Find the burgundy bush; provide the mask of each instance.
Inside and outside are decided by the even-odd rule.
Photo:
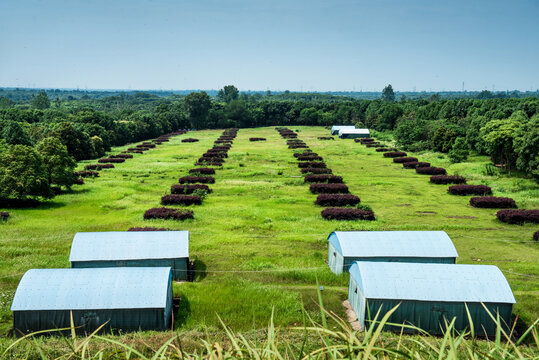
[[[448,188],[448,192],[453,195],[462,195],[460,196],[469,195],[488,195],[492,193],[491,187],[484,185],[471,185],[463,184],[461,185],[453,185]]]
[[[115,167],[114,164],[106,163],[108,164],[100,164],[100,168],[99,166],[98,169],[110,169]]]
[[[234,142],[230,140],[217,140],[213,143],[216,144],[231,144]]]
[[[333,137],[329,137],[321,136],[323,137],[318,137],[318,140],[334,140],[334,139]]]
[[[198,142],[199,140],[200,139],[190,138],[185,138],[187,139],[182,139],[181,142],[186,143]]]
[[[266,141],[266,138],[254,137],[253,138],[249,138],[249,141],[253,142],[258,141]]]
[[[474,197],[470,198],[470,205],[474,207],[481,208],[516,208],[517,206],[515,202],[512,198],[488,196],[482,197]]]
[[[327,194],[319,194],[315,202],[316,205],[325,206],[333,206],[337,207],[348,206],[355,206],[360,202],[360,198],[358,196],[350,194]]]
[[[95,171],[90,171],[85,170],[76,172],[73,173],[75,177],[87,178],[88,177],[99,177],[99,172]]]
[[[208,176],[186,176],[179,179],[180,184],[191,183],[198,183],[211,184],[215,183],[215,181],[214,177]]]
[[[188,210],[180,210],[162,207],[160,208],[152,208],[148,210],[144,214],[144,219],[169,219],[178,220],[193,219],[193,212]]]
[[[376,148],[375,151],[378,152],[388,152],[392,150],[390,148],[380,147],[378,148]]]
[[[299,149],[308,148],[308,146],[306,145],[301,145],[297,144],[299,145],[289,145],[288,148],[291,149]]]
[[[535,232],[534,232],[533,236],[533,240],[535,241],[539,241],[539,230]]]
[[[464,177],[457,175],[435,175],[430,177],[430,182],[436,184],[464,184],[466,183],[466,179]]]
[[[221,136],[216,140],[234,140],[235,136]]]
[[[103,158],[98,160],[98,163],[121,163],[125,162],[125,159],[121,158]]]
[[[507,209],[503,210],[499,210],[496,215],[500,221],[512,224],[521,224],[526,222],[533,223],[539,223],[539,209],[528,210],[524,209]]]
[[[213,191],[206,185],[202,184],[180,185],[175,184],[171,186],[171,193],[174,194],[191,194],[197,190],[204,190],[208,193],[210,193]]]
[[[446,174],[446,170],[444,168],[434,167],[416,167],[416,173],[420,174],[431,175],[444,175]]]
[[[385,157],[394,158],[399,157],[403,157],[407,155],[405,152],[394,151],[392,152],[387,152],[382,155]]]
[[[297,158],[297,157],[304,156],[318,156],[318,154],[313,152],[311,151],[313,150],[304,150],[306,151],[298,152],[294,153],[293,156]]]
[[[398,158],[393,158],[393,162],[396,163],[401,163],[414,162],[418,162],[418,159],[415,157],[396,157]]]
[[[204,167],[211,166],[222,167],[223,165],[223,163],[211,162],[198,162],[194,164],[194,165],[198,167]]]
[[[170,231],[166,228],[146,227],[132,227],[127,230],[128,231],[165,231]]]
[[[101,165],[95,164],[88,164],[90,165],[85,165],[84,169],[87,170],[96,170],[101,168]]]
[[[210,150],[222,150],[227,151],[232,147],[229,145],[223,145],[219,146],[212,146],[214,147]]]
[[[219,158],[224,159],[222,158],[227,158],[228,156],[226,152],[207,152],[202,155],[204,157],[215,158]]]
[[[0,212],[0,220],[3,221],[7,221],[7,219],[8,219],[10,215],[9,212]]]
[[[313,155],[301,155],[303,156],[298,156],[297,159],[299,161],[322,161],[323,159],[322,157]]]
[[[140,144],[135,146],[138,148],[146,148],[148,149],[157,147],[156,146],[156,145],[151,143],[148,143],[144,144]]]
[[[220,163],[224,162],[224,160],[223,158],[213,157],[203,157],[205,156],[201,157],[197,160],[199,163],[210,162],[216,163]]]
[[[143,154],[143,151],[138,149],[129,149],[124,152],[131,153]]]
[[[377,142],[372,142],[374,143],[367,143],[365,144],[367,148],[380,148],[385,146]]]
[[[415,161],[417,162],[404,162],[403,165],[404,168],[408,168],[413,169],[421,167],[430,167],[430,163],[426,162],[419,162]]]
[[[111,155],[110,158],[116,158],[125,159],[129,159],[133,158],[133,155],[127,154],[118,154],[116,155]]]
[[[327,165],[323,162],[299,162],[298,165],[299,168],[325,168],[326,166]]]
[[[171,194],[173,195],[166,195],[161,198],[161,204],[164,205],[198,205],[202,204],[202,200],[199,196],[191,195],[175,194]]]
[[[320,194],[324,193],[329,194],[334,194],[339,193],[344,194],[349,193],[349,190],[346,184],[339,184],[319,183],[315,183],[310,185],[310,189],[311,193]]]
[[[359,142],[363,144],[364,143],[371,143],[375,141],[375,139],[373,138],[361,138],[357,139],[354,139],[358,141],[356,142]]]
[[[304,182],[309,183],[343,183],[343,180],[341,176],[337,176],[325,174],[322,174],[318,175],[306,175],[304,179]]]
[[[327,208],[322,211],[321,214],[322,217],[329,220],[375,220],[375,217],[373,211],[364,210],[352,208]]]
[[[215,169],[211,168],[193,168],[195,169],[190,169],[189,172],[191,174],[197,174],[211,175],[215,174]]]
[[[301,171],[301,173],[306,174],[310,173],[315,174],[331,174],[332,172],[332,170],[328,168],[302,168]]]

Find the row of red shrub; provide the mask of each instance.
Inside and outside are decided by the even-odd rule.
[[[330,137],[322,136],[323,137],[318,137],[318,140],[334,140],[334,137]]]
[[[368,148],[381,148],[385,146],[379,143],[367,143],[366,146]]]
[[[434,167],[416,167],[415,169],[417,174],[434,175],[446,175],[446,171],[444,168]]]
[[[522,224],[527,222],[530,223],[539,223],[539,209],[530,210],[522,209],[507,209],[503,210],[499,210],[496,215],[500,221],[512,224]]]
[[[191,184],[181,185],[175,184],[171,186],[171,193],[174,194],[191,194],[195,192],[197,190],[203,190],[207,192],[207,193],[211,193],[213,191],[207,186],[209,185],[201,184]]]
[[[162,219],[169,220],[167,219],[180,220],[190,219],[194,218],[193,211],[187,210],[180,210],[162,207],[160,208],[152,208],[146,211],[143,216],[145,220],[154,219]]]
[[[323,162],[298,162],[298,167],[301,168],[326,168],[326,164]]]
[[[198,142],[199,140],[200,139],[192,138],[185,138],[187,139],[182,139],[181,142],[183,143],[187,143]]]
[[[189,172],[191,174],[196,174],[211,175],[215,174],[215,169],[213,168],[192,168],[194,169],[190,169]]]
[[[298,156],[297,159],[299,161],[323,161],[323,158],[319,156],[315,155],[301,155],[303,156]]]
[[[457,175],[434,175],[430,177],[430,182],[436,184],[464,184],[466,183],[466,179],[464,177]]]
[[[253,142],[260,141],[266,141],[266,138],[256,137],[251,137],[253,138],[249,138],[249,141]]]
[[[488,195],[492,193],[491,187],[484,185],[477,185],[461,184],[459,185],[453,185],[448,188],[448,192],[453,195],[459,195],[463,196],[468,195]]]
[[[359,204],[360,200],[358,196],[350,194],[336,194],[322,193],[317,196],[315,203],[316,205],[337,207],[352,206]]]
[[[297,158],[301,156],[318,156],[318,154],[313,152],[313,151],[309,149],[301,152],[297,152],[292,155]]]
[[[121,158],[103,158],[98,160],[98,163],[121,163],[125,162],[125,159]]]
[[[132,159],[133,157],[133,155],[129,154],[121,153],[123,154],[111,155],[110,158],[117,158],[128,159]]]
[[[309,183],[343,183],[343,180],[341,176],[330,175],[326,174],[315,174],[311,175],[306,175],[304,178],[304,182]]]
[[[310,174],[308,173],[317,174],[332,174],[332,170],[328,168],[302,168],[301,171],[302,174]]]
[[[137,232],[144,231],[169,231],[169,229],[165,228],[147,227],[132,227],[127,230],[129,232],[133,232],[133,231]]]
[[[413,169],[423,167],[430,167],[431,164],[427,162],[420,162],[414,161],[416,162],[411,161],[413,162],[404,162],[403,165],[404,168],[411,168]]]
[[[88,164],[90,165],[85,165],[84,169],[87,170],[101,170],[103,169],[114,168],[114,165],[112,164]]]
[[[387,152],[382,155],[385,157],[394,158],[399,157],[403,157],[407,155],[405,152],[395,151],[391,151],[393,152]]]
[[[310,189],[311,193],[316,194],[326,193],[327,194],[333,194],[338,193],[345,194],[349,193],[349,191],[348,186],[342,183],[314,183],[310,185]]]
[[[172,195],[166,195],[161,198],[161,204],[164,205],[187,205],[185,206],[192,205],[199,205],[203,202],[200,196],[192,195],[174,194],[170,194]]]
[[[99,172],[95,171],[87,170],[84,170],[80,171],[74,172],[74,176],[78,178],[84,178],[91,177],[96,178],[94,177],[99,177]]]
[[[353,208],[326,208],[321,213],[322,217],[329,220],[375,220],[374,212],[369,210],[364,210]]]
[[[203,157],[209,157],[222,158],[226,158],[228,157],[227,152],[223,151],[213,152],[208,151],[211,150],[213,149],[209,149],[209,150],[203,154]]]
[[[418,162],[418,159],[415,157],[396,157],[398,158],[393,158],[393,162],[396,163],[401,163],[414,162]]]
[[[474,207],[481,208],[515,208],[517,207],[516,203],[514,199],[505,197],[484,196],[482,197],[474,197],[470,198],[470,205]]]
[[[360,139],[355,139],[356,142],[360,142],[361,144],[365,144],[375,142],[375,139],[373,138],[358,138]]]

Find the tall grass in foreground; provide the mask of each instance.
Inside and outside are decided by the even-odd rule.
[[[385,325],[398,325],[387,322],[389,318],[398,306],[394,307],[379,320],[380,313],[376,314],[369,329],[362,333],[353,330],[348,323],[334,314],[326,310],[321,306],[321,323],[317,323],[304,312],[304,325],[287,329],[298,336],[288,336],[279,329],[274,327],[272,313],[268,328],[261,338],[249,338],[239,333],[235,333],[220,319],[225,337],[220,341],[214,341],[209,334],[197,344],[196,348],[188,350],[182,345],[182,337],[179,333],[169,337],[158,345],[138,342],[120,341],[112,337],[98,335],[99,329],[87,337],[78,338],[74,327],[54,331],[71,333],[70,337],[61,336],[63,347],[51,346],[40,337],[45,331],[27,335],[18,339],[2,351],[1,359],[142,359],[146,360],[163,359],[229,359],[234,358],[257,359],[454,359],[538,359],[539,339],[537,328],[538,320],[518,339],[514,338],[513,329],[508,333],[504,331],[499,318],[489,314],[498,325],[495,340],[476,340],[473,325],[469,331],[459,332],[454,329],[454,319],[445,325],[444,336],[434,337],[414,326],[402,325],[400,334],[387,334],[382,331]],[[404,331],[414,331],[420,335],[414,336],[404,335]],[[524,338],[531,338],[530,344],[524,344]]]

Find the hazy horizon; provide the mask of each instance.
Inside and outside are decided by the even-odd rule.
[[[446,3],[418,0],[404,3],[394,0],[364,1],[339,0],[331,2],[301,0],[293,2],[232,0],[225,3],[215,0],[188,2],[161,0],[75,1],[5,0],[0,3],[0,28],[4,36],[0,38],[0,87],[95,90],[150,90],[175,91],[204,89],[215,90],[231,83],[243,91],[340,92],[379,92],[389,83],[399,92],[488,91],[536,91],[539,85],[539,68],[536,64],[539,54],[539,28],[536,20],[539,15],[539,1],[519,0],[511,2],[478,0],[471,2],[463,0]]]

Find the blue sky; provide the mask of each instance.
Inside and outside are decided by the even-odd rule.
[[[343,91],[379,91],[389,82],[398,90],[461,90],[463,81],[466,90],[536,90],[539,86],[539,0],[490,1],[390,0],[349,1],[341,0],[258,1],[254,0],[62,0],[0,0],[0,86],[106,89],[215,89],[234,83],[240,90]]]

